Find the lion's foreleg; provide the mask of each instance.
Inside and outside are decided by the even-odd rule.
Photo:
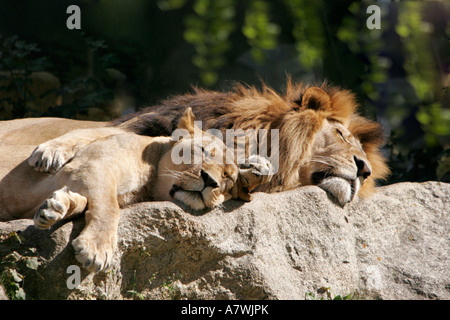
[[[54,192],[52,196],[44,202],[34,216],[34,223],[37,228],[42,229],[46,229],[50,227],[59,220],[66,219],[83,212],[87,204],[87,198],[77,193],[71,191],[66,187],[64,187]]]
[[[116,128],[96,128],[92,129],[84,129],[74,130],[59,137],[43,143],[36,147],[36,148],[26,162],[37,171],[44,172],[48,172],[54,174],[58,171],[75,156],[76,153],[93,142],[121,132],[123,132],[123,130]]]
[[[89,196],[89,207],[85,214],[86,226],[78,237],[72,242],[75,252],[77,260],[86,268],[96,272],[107,269],[111,263],[117,244],[117,230],[120,210],[118,202],[115,194],[112,192],[108,194],[104,193],[100,194],[93,197]]]

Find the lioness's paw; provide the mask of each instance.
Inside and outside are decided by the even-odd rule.
[[[107,235],[101,234],[92,235],[88,234],[82,234],[72,242],[75,252],[76,259],[81,263],[84,268],[94,272],[99,272],[108,268],[111,264],[117,241],[115,233]]]
[[[59,171],[74,155],[73,150],[69,150],[62,145],[52,143],[52,141],[50,141],[40,145],[36,148],[28,159],[27,163],[31,166],[37,171],[42,172],[48,172],[53,174]]]
[[[52,198],[46,200],[36,213],[34,217],[34,224],[36,228],[44,230],[49,228],[55,223],[63,218],[68,209],[64,205],[57,200]]]

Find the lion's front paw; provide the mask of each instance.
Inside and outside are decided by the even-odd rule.
[[[34,217],[34,225],[39,229],[47,229],[51,227],[55,223],[63,218],[65,213],[67,210],[62,203],[61,203],[55,199],[51,198],[46,200],[36,213]]]
[[[244,168],[249,170],[251,174],[255,176],[253,182],[257,184],[262,184],[270,181],[273,175],[273,168],[269,160],[261,156],[255,155],[251,155],[248,159],[248,164],[244,164]]]
[[[74,151],[68,149],[63,145],[53,143],[50,141],[40,145],[36,148],[28,159],[28,164],[33,167],[37,171],[44,172],[48,172],[53,174],[59,171],[74,155]]]
[[[116,245],[117,240],[115,232],[107,235],[103,234],[82,234],[71,242],[75,250],[76,259],[87,269],[95,272],[99,272],[110,267]]]

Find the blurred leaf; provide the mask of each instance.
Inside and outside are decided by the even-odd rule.
[[[270,16],[269,14],[270,10],[268,2],[261,0],[252,0],[246,13],[245,18],[245,22],[242,28],[242,31],[252,49],[252,55],[254,60],[260,63],[264,62],[265,58],[264,50],[274,49],[277,44],[277,38],[280,32],[280,27],[276,24],[270,21]]]
[[[206,71],[202,71],[200,75],[203,83],[208,86],[212,85],[217,82],[218,78],[218,74],[215,72],[211,70],[204,70]]]
[[[194,11],[201,17],[206,16],[207,13],[211,10],[210,5],[211,5],[210,0],[198,0],[194,3],[193,7]]]
[[[185,5],[186,1],[187,0],[158,0],[157,2],[157,6],[162,10],[164,11],[178,9],[182,8]]]
[[[207,86],[213,86],[218,80],[218,75],[217,70],[221,68],[225,62],[224,55],[230,48],[229,37],[235,28],[235,24],[233,20],[235,14],[234,5],[234,0],[211,1],[209,0],[196,0],[193,5],[193,9],[196,14],[190,14],[184,20],[185,25],[184,38],[186,41],[194,46],[196,53],[192,58],[192,64],[199,68],[199,75],[203,84]]]

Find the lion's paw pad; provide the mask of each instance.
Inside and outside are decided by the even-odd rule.
[[[263,157],[261,156],[253,155],[249,157],[249,162],[248,167],[252,169],[252,173],[256,175],[262,175],[269,176],[273,174],[272,171],[272,166],[270,161]]]
[[[89,240],[81,236],[76,239],[72,241],[72,245],[75,251],[76,260],[81,263],[83,267],[87,269],[95,272],[99,272],[108,268],[111,264],[112,259],[115,249],[115,245],[106,241],[98,241]]]
[[[29,165],[33,167],[36,171],[43,172],[48,172],[54,174],[60,170],[73,156],[68,150],[65,150],[63,146],[58,146],[60,145],[53,146],[47,143],[43,143],[37,147],[27,161]]]
[[[62,219],[65,208],[57,201],[54,199],[47,199],[44,203],[39,209],[36,213],[34,217],[34,225],[39,229],[46,229],[50,228],[53,224]]]

